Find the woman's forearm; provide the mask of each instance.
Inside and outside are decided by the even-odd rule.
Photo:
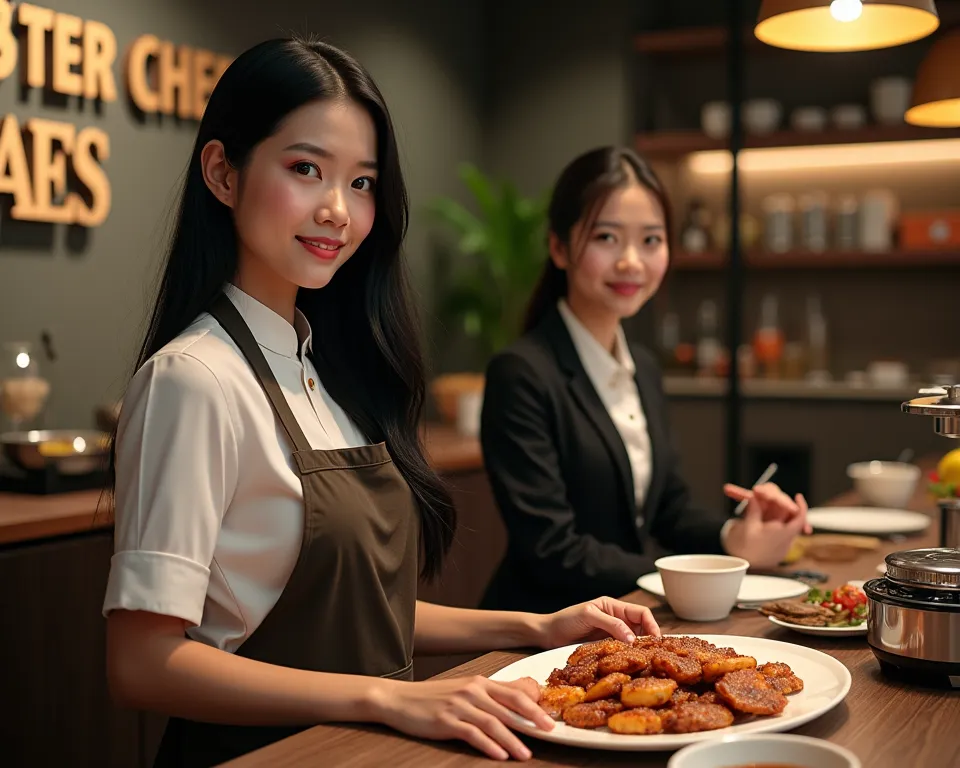
[[[415,652],[424,655],[435,654],[481,652],[499,649],[534,646],[539,647],[542,643],[542,615],[529,613],[464,609],[416,601]]]
[[[108,675],[112,692],[120,704],[194,720],[239,725],[304,725],[327,721],[377,721],[378,686],[390,683],[379,678],[311,672],[262,663],[211,647],[184,637],[181,623],[172,624],[169,618],[144,614],[115,612],[108,621]]]

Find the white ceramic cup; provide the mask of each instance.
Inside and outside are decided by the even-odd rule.
[[[723,555],[674,555],[656,559],[655,565],[660,574],[666,599],[674,613],[680,619],[691,621],[717,621],[727,617],[736,603],[742,580],[749,566],[748,561],[741,558]]]
[[[667,768],[736,768],[760,764],[787,765],[798,768],[862,768],[862,762],[848,750],[821,739],[789,734],[763,734],[759,735],[734,735],[691,745],[675,753],[667,763]]]

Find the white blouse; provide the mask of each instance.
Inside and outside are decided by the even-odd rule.
[[[623,441],[631,469],[638,516],[650,486],[652,471],[652,455],[647,423],[635,379],[635,363],[630,352],[622,327],[618,327],[613,354],[605,349],[583,325],[570,308],[566,301],[561,299],[558,307],[585,370]]]
[[[103,613],[118,609],[147,611],[182,618],[192,626],[187,633],[194,639],[231,652],[253,633],[276,603],[297,561],[302,535],[303,509],[302,488],[291,457],[293,450],[249,364],[217,321],[206,312],[178,337],[150,358],[134,377],[124,397],[118,429],[115,543]],[[369,442],[324,389],[306,353],[311,347],[311,328],[298,311],[295,326],[230,284],[224,289],[250,328],[312,448],[326,450],[360,446]]]

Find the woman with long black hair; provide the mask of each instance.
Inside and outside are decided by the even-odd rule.
[[[424,394],[424,371],[400,253],[409,211],[391,119],[379,90],[357,61],[327,43],[274,39],[244,52],[223,74],[208,102],[190,162],[160,290],[122,409],[113,454],[116,543],[104,608],[108,621],[108,673],[114,695],[125,704],[171,715],[156,765],[187,767],[216,765],[320,721],[374,721],[426,738],[461,738],[494,758],[527,758],[531,753],[505,725],[515,711],[550,729],[551,722],[538,707],[539,688],[528,679],[508,686],[479,678],[411,683],[412,653],[451,653],[530,645],[554,647],[603,631],[624,638],[659,631],[648,610],[603,598],[548,615],[455,609],[416,601],[418,577],[435,576],[455,534],[455,513],[447,492],[426,461],[417,435]]]
[[[631,149],[609,146],[589,151],[571,161],[558,177],[549,206],[549,257],[529,303],[523,336],[491,361],[487,371],[481,434],[485,464],[509,537],[507,554],[485,595],[483,606],[500,609],[546,611],[596,593],[624,594],[636,588],[637,577],[654,570],[655,552],[732,554],[760,567],[775,566],[806,523],[804,498],[790,498],[771,482],[750,491],[729,484],[723,491],[737,500],[750,498],[744,517],[731,519],[725,512],[694,507],[673,449],[661,374],[654,357],[640,345],[628,343],[621,322],[637,313],[657,292],[669,264],[669,204],[665,190],[649,165]]]

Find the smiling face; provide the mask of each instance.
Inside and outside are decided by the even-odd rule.
[[[618,322],[637,313],[659,288],[668,265],[668,250],[664,210],[653,192],[638,181],[631,168],[628,174],[628,182],[610,193],[592,224],[582,218],[572,229],[569,247],[551,233],[551,258],[558,267],[567,271],[568,281],[567,301],[576,314],[587,323],[604,325]]]
[[[289,114],[276,132],[257,145],[239,173],[223,160],[220,142],[210,142],[204,149],[204,167],[210,189],[232,209],[239,244],[237,286],[271,306],[277,297],[295,297],[298,287],[321,288],[327,285],[339,267],[351,257],[372,229],[375,213],[377,142],[375,125],[367,111],[352,101],[311,102]]]

